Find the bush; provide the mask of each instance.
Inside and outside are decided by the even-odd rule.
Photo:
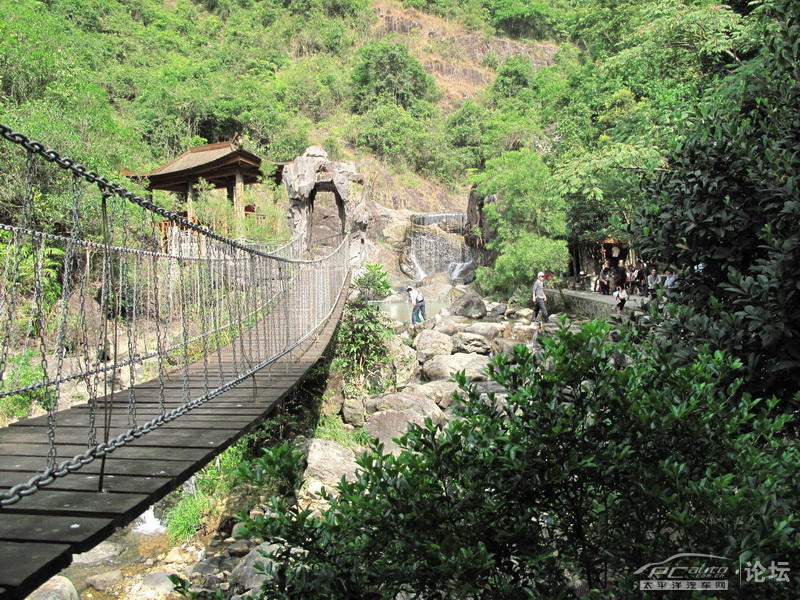
[[[336,368],[355,380],[355,383],[363,385],[378,368],[389,360],[385,342],[392,332],[387,323],[387,318],[380,308],[367,302],[376,296],[385,297],[390,290],[385,271],[378,265],[368,265],[366,272],[354,281],[358,291],[357,299],[348,301],[335,335],[334,363]]]
[[[393,292],[387,279],[388,273],[382,265],[371,264],[367,264],[363,273],[355,279],[355,284],[367,300],[380,300],[385,298]]]
[[[566,242],[562,240],[555,240],[523,232],[512,243],[507,245],[497,258],[492,268],[480,267],[477,272],[477,281],[485,292],[507,297],[521,286],[529,290],[525,297],[530,298],[530,289],[539,270],[544,270],[554,273],[560,273],[566,270],[568,258]]]
[[[741,392],[741,364],[720,352],[699,354],[691,364],[676,367],[670,355],[649,344],[637,349],[626,341],[610,343],[608,325],[595,321],[574,334],[565,328],[543,341],[540,355],[518,346],[511,361],[500,356],[489,367],[491,378],[509,391],[505,400],[490,393],[487,399],[461,376],[457,377],[467,397],[459,418],[442,431],[432,425],[413,427],[401,440],[407,451],[398,456],[364,455],[359,459],[362,470],[355,483],[342,482],[329,510],[318,519],[299,509],[250,522],[251,530],[264,538],[285,541],[261,598],[396,598],[399,593],[428,598],[574,598],[573,578],[588,586],[592,598],[640,598],[633,571],[649,562],[661,561],[680,551],[726,556],[735,567],[740,560],[787,561],[790,566],[799,560],[795,490],[800,451],[784,437],[790,417],[769,418],[774,401],[753,398]],[[799,582],[751,584],[745,591],[748,598],[794,597],[800,590]]]
[[[500,68],[496,79],[492,87],[492,92],[495,97],[500,98],[516,98],[525,90],[533,88],[534,74],[530,59],[524,56],[513,56],[506,59]]]

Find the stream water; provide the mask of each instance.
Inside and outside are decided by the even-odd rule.
[[[394,302],[376,301],[370,303],[381,308],[391,319],[405,323],[410,323],[411,319],[411,305],[407,302]],[[448,307],[448,303],[431,301],[426,301],[426,314],[428,319],[441,312],[441,310]]]
[[[166,552],[172,547],[163,524],[156,515],[156,508],[151,507],[132,524],[116,532],[105,541],[86,553],[75,555],[72,565],[60,573],[73,583],[81,599],[86,600],[123,600],[124,596],[117,595],[109,591],[98,591],[86,581],[94,576],[119,570],[126,579],[149,569],[146,561]]]

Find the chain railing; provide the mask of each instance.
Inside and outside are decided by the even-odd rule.
[[[309,259],[301,239],[273,247],[229,239],[140,197],[0,123],[0,136],[22,149],[17,160],[10,160],[14,148],[1,148],[7,185],[0,193],[0,219],[0,242],[0,407],[19,407],[19,414],[36,404],[47,413],[49,449],[42,472],[0,494],[0,506],[8,505],[194,409],[225,392],[297,347],[327,321],[343,289],[348,270],[349,249],[346,235],[328,255]],[[86,450],[59,462],[58,410],[87,402]],[[137,413],[137,384],[157,380],[159,416],[144,421]],[[166,382],[182,380],[181,405],[167,406]],[[112,407],[123,405],[127,426],[121,433]],[[203,394],[191,394],[201,371]]]

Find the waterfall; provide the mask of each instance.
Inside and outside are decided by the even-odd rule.
[[[432,273],[446,273],[452,278],[461,277],[473,264],[473,258],[469,249],[464,242],[463,233],[467,216],[461,213],[443,213],[441,214],[418,214],[412,216],[412,227],[409,229],[407,255],[409,266],[415,279],[420,280]]]

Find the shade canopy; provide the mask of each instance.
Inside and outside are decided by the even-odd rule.
[[[181,193],[185,193],[187,189],[201,178],[217,188],[231,188],[234,184],[238,173],[246,185],[256,183],[263,177],[260,169],[262,161],[260,157],[244,149],[235,141],[226,141],[194,147],[178,157],[152,171],[145,173],[139,173],[123,170],[123,174],[133,179],[142,181],[150,190],[163,190]],[[279,181],[282,169],[278,167],[273,177]]]

